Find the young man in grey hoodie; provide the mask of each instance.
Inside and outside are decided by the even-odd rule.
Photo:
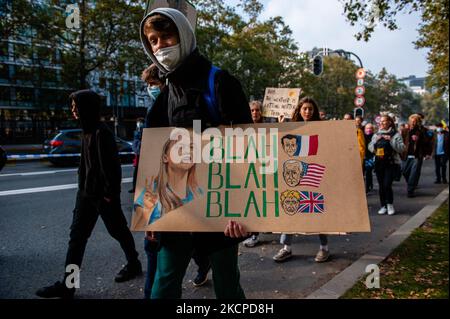
[[[209,89],[211,62],[201,55],[197,48],[194,32],[186,17],[177,9],[162,8],[151,11],[141,22],[141,38],[145,51],[159,70],[160,76],[166,84],[146,119],[146,127],[192,127],[193,120],[201,120],[203,128],[225,124],[252,123],[247,99],[238,80],[225,71],[219,70],[214,77],[213,86],[215,98],[214,104],[218,116],[213,116],[208,108],[205,96]],[[151,295],[152,299],[167,298],[181,298],[183,278],[194,250],[198,253],[209,255],[213,272],[214,287],[217,298],[237,299],[246,297],[240,285],[240,276],[238,266],[238,243],[247,237],[247,233],[239,223],[230,221],[223,233],[200,233],[166,232],[158,234],[160,249],[158,253],[157,272]]]

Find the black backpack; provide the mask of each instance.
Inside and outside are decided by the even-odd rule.
[[[387,163],[393,163],[394,161],[394,150],[391,145],[390,141],[386,140],[383,137],[376,142],[374,149],[375,147],[375,155],[376,161]],[[392,137],[391,138],[395,135],[395,131],[391,131],[391,132],[387,134],[382,134],[385,135],[389,135]]]

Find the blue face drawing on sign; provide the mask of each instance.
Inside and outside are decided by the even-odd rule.
[[[195,173],[195,165],[192,158],[192,148],[180,148],[180,150],[191,149],[190,154],[179,154],[182,160],[179,163],[172,160],[170,153],[171,149],[177,141],[172,140],[168,140],[163,147],[160,163],[159,174],[155,177],[151,177],[150,182],[146,178],[145,186],[138,198],[134,204],[135,211],[144,215],[147,224],[151,224],[160,218],[165,214],[192,201],[197,196],[202,194],[202,189],[198,186]]]

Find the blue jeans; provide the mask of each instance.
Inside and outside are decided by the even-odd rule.
[[[144,291],[144,299],[151,299],[151,292],[155,277],[157,266],[157,259],[158,253],[155,246],[158,244],[150,241],[145,238],[144,241],[144,249],[147,256],[147,270]]]
[[[407,183],[407,189],[408,193],[413,193],[417,186],[420,178],[421,170],[423,162],[423,158],[408,158],[407,160],[402,162],[402,171],[404,176]]]
[[[292,234],[285,234],[283,233],[280,238],[280,243],[284,245],[291,245],[293,236]],[[328,244],[328,240],[327,235],[321,234],[319,234],[320,245],[324,246]]]

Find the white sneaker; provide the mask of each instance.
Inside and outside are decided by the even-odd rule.
[[[254,235],[252,236],[243,242],[243,243],[245,247],[249,247],[249,248],[253,247],[260,242],[259,241],[259,240],[257,236]]]
[[[383,215],[387,213],[387,209],[384,205],[378,212],[379,215]]]
[[[393,204],[387,204],[387,211],[388,215],[393,215],[395,214],[395,210]]]

